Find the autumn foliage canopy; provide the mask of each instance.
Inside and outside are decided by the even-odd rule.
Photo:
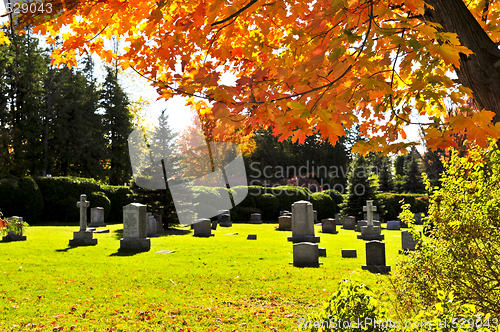
[[[473,51],[461,44],[461,37],[448,28],[429,20],[427,15],[437,0],[425,2],[421,0],[325,0],[303,1],[273,0],[132,0],[68,1],[52,0],[54,8],[60,8],[58,16],[46,13],[22,14],[18,19],[18,31],[25,24],[36,26],[35,31],[46,35],[51,43],[62,30],[63,42],[53,53],[53,63],[76,65],[76,54],[95,53],[108,61],[116,59],[122,68],[131,68],[148,79],[165,100],[177,94],[189,97],[189,102],[199,113],[216,121],[213,135],[238,132],[245,135],[257,128],[273,126],[275,134],[304,141],[305,137],[317,133],[334,143],[351,127],[359,122],[361,132],[371,140],[357,144],[356,149],[361,152],[374,151],[396,152],[412,144],[401,142],[406,138],[405,127],[412,122],[420,123],[430,148],[453,146],[452,134],[467,131],[469,138],[485,146],[488,137],[498,138],[500,126],[492,121],[497,110],[479,108],[447,118],[445,100],[461,105],[477,93],[458,80],[453,73],[468,59],[474,56]],[[499,1],[467,1],[467,9],[493,43],[500,41],[499,14]],[[105,40],[114,37],[121,39],[124,49],[115,54]],[[225,84],[220,80],[223,72],[232,72],[236,78],[234,84]]]

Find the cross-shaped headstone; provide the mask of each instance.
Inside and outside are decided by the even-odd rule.
[[[83,194],[80,197],[80,201],[77,202],[77,207],[81,208],[80,209],[80,231],[85,231],[87,227],[87,209],[90,205],[90,201],[86,201],[86,196],[87,195]]]
[[[373,206],[373,202],[372,200],[368,200],[366,206],[363,206],[363,211],[366,212],[367,212],[367,226],[370,227],[370,226],[373,227],[373,212],[377,211],[377,207],[375,206]]]

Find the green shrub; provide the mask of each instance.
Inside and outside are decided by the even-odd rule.
[[[246,187],[242,186],[236,186],[238,187],[231,188],[231,191],[235,193],[235,195],[243,195],[246,190],[247,194],[243,201],[238,204],[238,206],[245,207],[256,207],[256,205],[255,198],[265,193],[264,187],[258,186],[250,186]]]
[[[278,198],[274,195],[269,193],[265,193],[255,198],[256,207],[262,211],[262,219],[271,220],[277,220],[279,213],[279,202]]]
[[[275,195],[279,201],[279,210],[285,210],[292,211],[292,204],[297,201],[304,200],[309,200],[311,193],[308,189],[303,187],[287,186],[279,186],[275,187],[266,187],[265,192]]]
[[[30,177],[26,177],[18,179],[14,177],[6,177],[0,181],[0,209],[6,218],[7,217],[16,215],[24,218],[22,219],[30,224],[36,224],[42,217],[44,205],[42,194],[36,182]]]
[[[104,217],[105,221],[106,221],[110,211],[110,201],[109,199],[104,192],[100,191],[98,192],[94,192],[90,193],[87,199],[90,203],[90,207],[88,208],[103,207],[104,209]]]
[[[377,198],[381,203],[384,207],[385,211],[384,220],[396,220],[401,212],[401,205],[400,201],[403,200],[405,204],[410,204],[410,210],[414,213],[420,212],[427,213],[428,201],[427,195],[417,194],[406,194],[384,193],[377,194]]]
[[[342,194],[336,190],[332,189],[327,189],[322,192],[330,196],[335,203],[337,207],[343,203],[344,199]]]
[[[327,194],[323,192],[318,192],[316,193],[312,193],[310,198],[310,202],[313,203],[313,209],[317,211],[317,220],[319,221],[326,218],[334,218],[335,214],[337,210],[337,206],[331,197]]]
[[[102,190],[110,200],[110,208],[109,213],[106,220],[106,223],[123,223],[123,207],[133,202],[132,196],[132,191],[130,187],[122,186],[117,186],[103,185]]]
[[[255,213],[259,213],[262,214],[262,212],[260,209],[252,207],[244,207],[236,206],[230,210],[231,220],[234,222],[240,222],[245,223],[249,221],[250,219],[251,214]]]
[[[43,197],[44,205],[43,220],[48,221],[73,222],[78,222],[79,218],[79,210],[76,204],[80,199],[81,194],[87,195],[87,199],[92,192],[101,191],[101,187],[96,181],[92,179],[69,177],[37,177],[35,180],[39,187]]]
[[[373,331],[385,331],[382,328],[375,325],[359,326],[358,322],[364,323],[366,321],[385,320],[385,311],[377,307],[377,301],[373,292],[370,291],[366,285],[360,284],[344,279],[338,285],[334,293],[322,312],[317,315],[309,316],[307,320],[299,319],[299,327],[313,332],[320,331]],[[338,326],[339,323],[343,325],[343,322],[355,322],[347,326]]]
[[[444,289],[454,292],[457,299],[467,304],[473,304],[481,311],[497,317],[500,315],[500,290],[498,286],[500,271],[500,205],[498,195],[500,191],[500,149],[493,143],[489,149],[473,148],[469,150],[467,156],[461,158],[455,151],[447,164],[441,178],[442,188],[430,188],[430,183],[426,181],[429,193],[429,206],[428,217],[434,228],[429,230],[431,237],[424,239],[421,250],[403,258],[396,271],[398,280],[405,281],[398,285],[404,295],[427,304],[433,303],[431,289]]]
[[[432,305],[425,307],[418,306],[413,303],[411,313],[407,312],[407,317],[402,316],[400,311],[396,319],[391,318],[387,315],[386,304],[380,302],[366,286],[349,280],[342,280],[338,285],[329,302],[325,304],[323,311],[318,314],[299,319],[299,328],[313,332],[354,331],[379,331],[396,332],[400,331],[407,332],[413,331],[446,332],[454,331],[458,332],[475,331],[485,332],[495,330],[499,320],[477,311],[474,305],[468,305],[456,300],[451,292],[444,292],[439,290],[433,294],[434,301]]]

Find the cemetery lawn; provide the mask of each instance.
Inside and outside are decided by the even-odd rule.
[[[6,243],[0,242],[0,331],[262,331],[297,331],[299,320],[322,310],[322,306],[330,297],[336,284],[343,278],[352,278],[368,285],[384,301],[395,301],[388,277],[361,270],[361,265],[365,264],[365,242],[356,238],[357,232],[340,229],[338,234],[322,234],[318,225],[315,233],[321,237],[320,246],[327,249],[327,257],[320,257],[321,268],[296,268],[289,264],[292,260],[292,243],[286,240],[291,232],[275,230],[276,224],[235,224],[229,228],[218,227],[212,238],[194,238],[190,227],[179,227],[151,240],[151,251],[133,255],[118,252],[123,225],[107,225],[111,233],[93,234],[98,240],[97,246],[72,248],[67,246],[77,226],[37,226],[26,229],[27,241]],[[387,262],[394,269],[401,243],[400,232],[384,230]],[[341,258],[341,248],[357,248],[358,258]],[[246,240],[248,234],[257,234],[257,240]],[[175,253],[165,254],[155,253],[161,250],[174,250]],[[239,235],[225,235],[236,231]]]

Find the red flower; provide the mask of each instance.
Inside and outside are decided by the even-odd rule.
[[[7,226],[7,222],[5,220],[1,219],[0,220],[0,229],[2,229],[6,227]]]

